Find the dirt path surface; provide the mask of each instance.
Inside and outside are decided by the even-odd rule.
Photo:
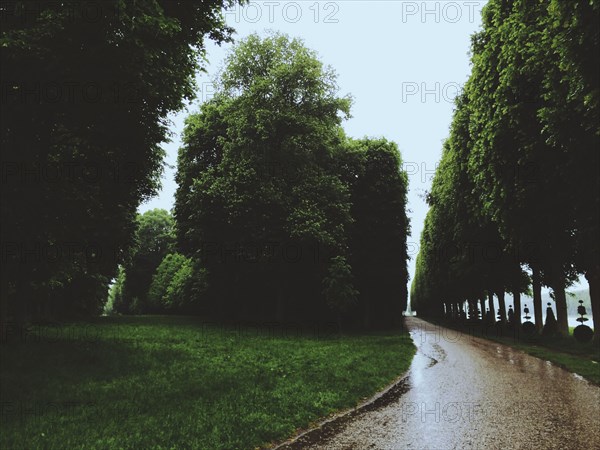
[[[600,449],[600,388],[550,363],[497,343],[473,337],[408,316],[407,325],[418,349],[407,376],[385,400],[351,414],[302,437],[293,443],[282,447],[286,449],[392,449],[396,450],[415,449]]]

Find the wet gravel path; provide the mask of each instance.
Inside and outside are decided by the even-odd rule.
[[[287,449],[392,449],[396,450],[415,449],[600,449],[600,388],[550,363],[497,343],[473,337],[431,324],[414,317],[407,317],[406,322],[418,350],[406,378],[383,398],[371,405],[304,436],[292,444],[281,447]]]

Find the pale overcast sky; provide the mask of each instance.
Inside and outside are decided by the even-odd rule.
[[[267,30],[275,30],[303,39],[308,47],[317,51],[322,62],[332,66],[337,72],[341,95],[351,94],[354,99],[352,118],[343,124],[347,134],[352,137],[381,136],[396,142],[400,148],[405,167],[409,174],[409,215],[411,219],[412,235],[409,239],[409,273],[412,280],[419,239],[427,209],[420,195],[430,188],[431,178],[441,155],[442,142],[447,137],[453,109],[453,99],[470,74],[469,54],[470,37],[481,26],[481,10],[487,1],[407,1],[399,0],[377,1],[356,0],[336,1],[310,1],[282,1],[253,2],[226,12],[227,23],[236,29],[236,41],[254,32],[264,35]],[[232,45],[216,46],[209,42],[207,74],[200,75],[198,100],[187,109],[173,117],[173,142],[164,146],[167,153],[167,163],[174,168],[166,170],[160,195],[140,207],[141,212],[154,208],[172,209],[175,191],[174,170],[184,118],[191,112],[197,111],[199,103],[213,92],[210,82],[214,77]]]

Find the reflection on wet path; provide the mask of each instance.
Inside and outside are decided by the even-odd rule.
[[[505,346],[430,324],[414,317],[407,317],[407,325],[418,349],[406,378],[372,404],[333,422],[285,448],[336,449],[550,449],[600,449],[600,388],[550,363]]]

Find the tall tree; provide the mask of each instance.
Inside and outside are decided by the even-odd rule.
[[[406,242],[409,226],[406,209],[407,180],[396,145],[383,139],[352,140],[345,137],[340,124],[349,115],[350,97],[339,97],[335,74],[332,69],[323,65],[301,41],[277,33],[263,39],[254,34],[238,44],[227,59],[225,68],[216,82],[217,96],[201,106],[201,112],[188,118],[178,162],[176,205],[175,209],[179,245],[186,255],[197,260],[207,271],[210,298],[215,311],[229,317],[258,317],[344,320],[350,324],[382,327],[391,325],[399,319],[406,304],[407,259]]]
[[[218,95],[202,106],[200,113],[189,117],[178,162],[176,205],[175,209],[179,244],[186,255],[198,258],[209,274],[211,290],[217,310],[229,317],[258,315],[279,318],[311,314],[323,307],[321,282],[332,264],[339,268],[348,262],[348,228],[351,223],[348,188],[331,169],[335,150],[344,143],[340,123],[349,113],[350,99],[338,97],[334,72],[322,64],[300,40],[276,33],[264,39],[253,34],[239,43],[227,59],[225,68],[217,81]],[[343,309],[343,305],[334,302],[335,309]]]
[[[580,3],[549,0],[546,25],[543,31],[544,43],[542,56],[553,63],[545,70],[544,85],[545,107],[540,110],[544,137],[557,148],[561,159],[561,167],[570,182],[562,187],[562,193],[569,208],[560,213],[572,218],[572,232],[575,237],[575,255],[574,262],[578,272],[584,274],[589,284],[595,330],[600,329],[600,250],[598,240],[600,216],[600,154],[598,150],[600,143],[600,60],[589,57],[600,52],[600,2],[595,0]],[[594,338],[600,338],[598,331]]]
[[[355,320],[367,327],[389,327],[394,325],[400,318],[407,305],[407,285],[408,281],[407,260],[407,237],[410,233],[410,224],[406,212],[406,200],[408,185],[407,175],[402,169],[401,155],[396,144],[385,139],[365,139],[358,140],[349,139],[345,150],[336,157],[337,170],[342,178],[350,187],[352,208],[351,213],[354,223],[351,229],[350,252],[356,287],[360,292],[359,301]]]
[[[544,107],[543,82],[546,71],[551,69],[552,62],[543,56],[544,30],[547,25],[547,1],[532,2],[494,0],[487,4],[484,13],[484,30],[474,41],[472,91],[474,118],[472,127],[475,143],[470,169],[476,176],[478,190],[490,214],[498,224],[502,234],[509,242],[514,253],[520,255],[542,281],[553,288],[557,307],[557,317],[561,334],[568,334],[565,286],[574,279],[572,225],[568,212],[570,194],[565,194],[563,186],[567,182],[560,152],[543,137],[539,111]],[[540,316],[541,305],[535,302],[536,317]]]
[[[160,144],[168,140],[168,114],[179,109],[194,96],[194,76],[204,55],[205,35],[217,42],[228,41],[231,31],[224,23],[220,9],[235,2],[226,0],[213,0],[198,2],[159,0],[144,2],[111,0],[100,2],[6,2],[1,5],[2,23],[0,58],[2,92],[0,142],[2,148],[3,184],[1,204],[3,260],[1,281],[2,315],[10,314],[21,318],[64,314],[82,302],[89,302],[92,310],[100,305],[99,301],[74,290],[77,279],[105,288],[130,244],[138,205],[157,191],[161,172],[163,153]]]

